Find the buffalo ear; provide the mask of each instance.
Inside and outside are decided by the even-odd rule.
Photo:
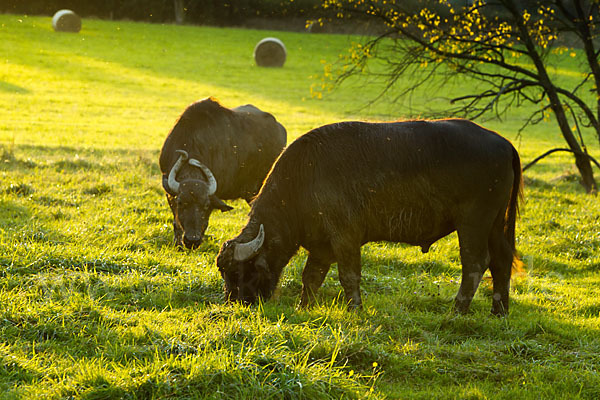
[[[218,209],[223,212],[229,211],[233,209],[233,207],[229,206],[216,196],[211,194],[210,199],[212,207]]]
[[[260,254],[256,259],[255,263],[254,264],[257,269],[261,271],[262,274],[266,275],[270,272],[268,264],[266,259],[263,254]]]
[[[259,284],[258,289],[259,295],[265,299],[270,298],[274,290],[274,286],[272,280],[272,276],[269,267],[268,263],[264,254],[259,254],[256,258],[254,262],[254,266],[257,272],[257,276],[259,277]]]

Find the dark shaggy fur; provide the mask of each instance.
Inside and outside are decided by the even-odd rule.
[[[456,309],[466,313],[484,271],[491,268],[494,285],[493,313],[507,313],[511,265],[516,256],[514,240],[518,200],[522,188],[519,156],[513,146],[498,134],[465,120],[440,120],[387,123],[346,122],[321,127],[297,139],[279,157],[252,206],[248,223],[239,235],[222,247],[217,263],[225,280],[227,294],[230,298],[253,302],[257,296],[269,297],[275,288],[283,268],[301,245],[310,252],[303,274],[302,305],[310,303],[331,264],[337,261],[340,280],[350,305],[360,306],[360,246],[369,241],[403,242],[420,246],[425,253],[434,242],[454,231],[458,231],[463,269],[462,283],[456,299]],[[235,262],[231,256],[236,244],[250,241],[256,234],[261,223],[265,230],[265,242],[256,257],[244,262]]]
[[[257,193],[272,164],[285,145],[287,138],[286,131],[271,114],[262,111],[250,104],[231,109],[225,108],[213,98],[208,98],[191,105],[184,111],[167,137],[162,149],[159,162],[163,177],[163,186],[167,192],[167,198],[174,215],[175,242],[180,245],[186,244],[184,239],[187,235],[201,238],[208,222],[208,218],[213,208],[218,208],[224,211],[231,209],[220,200],[243,198],[250,201]],[[175,150],[185,150],[190,158],[197,159],[211,170],[217,180],[217,192],[209,204],[205,204],[208,200],[198,195],[206,178],[199,168],[185,164],[176,178],[180,182],[189,182],[185,187],[195,187],[194,196],[189,196],[185,204],[197,206],[199,212],[187,212],[190,216],[183,218],[175,193],[170,193],[166,184],[168,174],[178,158]]]

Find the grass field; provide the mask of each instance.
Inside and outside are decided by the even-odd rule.
[[[254,307],[223,303],[223,285],[214,261],[222,242],[234,236],[244,224],[249,207],[242,201],[233,202],[234,212],[213,214],[205,243],[196,251],[177,251],[172,245],[171,215],[161,190],[158,154],[164,138],[183,109],[195,100],[213,95],[228,107],[251,103],[274,114],[287,128],[290,140],[324,123],[351,119],[386,120],[410,117],[406,105],[382,102],[364,109],[367,100],[377,93],[377,86],[354,80],[320,100],[311,98],[310,85],[317,84],[325,62],[333,62],[355,37],[85,20],[80,34],[53,33],[50,18],[0,15],[0,201],[0,398],[216,398],[352,398],[595,399],[600,397],[600,206],[598,198],[582,193],[568,155],[554,155],[526,172],[525,203],[517,227],[517,243],[526,263],[527,275],[514,280],[509,318],[490,317],[491,289],[482,285],[467,316],[454,315],[450,309],[461,278],[456,235],[438,241],[428,254],[400,244],[372,243],[363,247],[363,311],[345,312],[335,267],[330,272],[319,295],[320,306],[307,310],[297,310],[305,252],[300,252],[287,266],[274,299]],[[562,142],[552,120],[516,136],[529,108],[514,109],[504,120],[484,122],[513,141],[525,161]],[[277,36],[287,45],[288,59],[283,69],[262,69],[253,65],[252,49],[265,36]],[[568,78],[574,75],[575,60],[565,56],[554,72]],[[423,94],[416,102],[445,105],[440,99]],[[598,143],[588,136],[593,156],[600,157]]]

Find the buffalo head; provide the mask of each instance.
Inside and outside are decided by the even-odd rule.
[[[247,242],[240,242],[239,237],[225,243],[222,247],[217,257],[217,265],[222,276],[225,282],[225,299],[229,301],[240,301],[247,304],[253,304],[259,296],[265,299],[270,297],[273,288],[269,266],[267,262],[266,253],[263,247],[265,237],[263,225],[261,223],[258,233],[255,238]]]
[[[217,182],[210,169],[199,161],[188,157],[188,153],[183,150],[176,150],[179,157],[167,176],[163,176],[163,187],[167,191],[169,204],[172,210],[174,218],[175,244],[189,248],[196,248],[201,244],[205,230],[206,230],[211,212],[215,209],[226,211],[233,209],[215,195],[217,188]],[[203,179],[199,176],[178,181],[176,178],[179,171],[186,164],[196,167],[201,171],[205,178]]]

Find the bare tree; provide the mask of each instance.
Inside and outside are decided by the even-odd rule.
[[[338,18],[377,20],[381,29],[380,34],[372,36],[353,46],[334,68],[327,66],[324,76],[334,88],[350,76],[369,74],[384,78],[386,84],[382,94],[395,90],[396,99],[409,95],[428,83],[439,82],[440,87],[450,79],[462,79],[466,76],[478,82],[477,87],[464,88],[465,93],[450,100],[451,108],[444,113],[474,119],[494,112],[499,117],[513,106],[528,102],[538,105],[524,125],[539,123],[552,112],[563,137],[573,155],[585,190],[593,194],[598,190],[581,130],[585,128],[592,129],[600,142],[600,67],[598,60],[600,53],[595,42],[600,0],[532,0],[519,2],[514,0],[465,1],[462,6],[453,6],[449,0],[421,0],[416,8],[414,2],[398,0],[323,0],[322,6]],[[556,79],[549,71],[549,60],[576,54],[566,44],[568,40],[584,50],[585,60],[582,64],[581,78],[576,82]],[[384,67],[368,69],[371,64],[383,63]],[[410,81],[409,86],[397,87],[400,81]],[[444,78],[435,80],[429,78],[440,75]]]

